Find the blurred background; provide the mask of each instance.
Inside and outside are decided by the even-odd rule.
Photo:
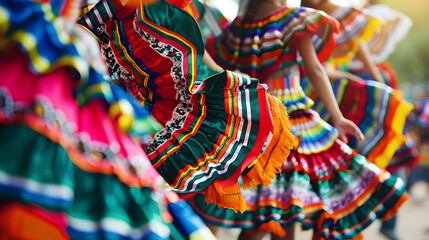
[[[428,42],[429,38],[429,1],[425,0],[413,0],[409,1],[391,0],[378,1],[387,5],[401,12],[410,17],[413,21],[413,25],[405,39],[398,44],[395,52],[390,56],[389,61],[396,71],[401,88],[407,96],[413,98],[423,95],[421,94],[427,95],[428,90],[427,83],[429,80],[429,46]]]

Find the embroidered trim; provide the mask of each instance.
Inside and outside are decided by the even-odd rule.
[[[122,85],[126,91],[137,98],[141,102],[146,102],[147,100],[141,93],[141,86],[135,78],[133,74],[129,72],[121,65],[117,59],[111,46],[110,40],[110,36],[106,30],[106,26],[107,25],[103,24],[96,28],[97,34],[100,38],[102,42],[101,47],[101,51],[103,59],[107,66],[109,74],[111,75],[111,79],[115,80],[119,79]]]
[[[144,40],[148,42],[150,47],[162,56],[170,59],[173,63],[170,74],[175,83],[176,95],[176,99],[180,101],[173,111],[171,119],[166,124],[164,128],[155,135],[150,148],[148,148],[149,154],[154,151],[161,145],[172,138],[174,132],[183,128],[186,119],[193,108],[193,104],[191,102],[192,95],[186,92],[186,80],[183,75],[182,66],[182,62],[183,54],[175,47],[162,42],[151,35],[145,32],[137,26],[134,21],[134,29],[142,38]]]
[[[173,63],[172,70],[171,68],[170,75],[175,83],[175,88],[177,91],[176,99],[182,101],[188,101],[191,99],[191,95],[186,93],[186,79],[183,74],[182,67],[183,58],[183,54],[176,48],[163,42],[162,42],[151,35],[145,32],[137,26],[134,21],[133,25],[135,30],[142,38],[144,40],[148,42],[150,47],[157,52],[162,56],[170,59]]]

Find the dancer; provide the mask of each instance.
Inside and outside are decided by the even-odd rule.
[[[301,5],[324,11],[340,22],[340,30],[337,45],[328,61],[334,65],[335,69],[353,73],[367,80],[375,80],[381,82],[386,83],[393,88],[397,88],[397,81],[394,71],[386,61],[388,57],[392,54],[396,46],[406,35],[412,25],[412,20],[403,14],[388,7],[386,5],[378,4],[364,8],[339,6],[329,0],[304,0]]]
[[[377,67],[382,74],[386,84],[395,89],[398,87],[398,82],[395,70],[391,67],[387,61],[389,56],[394,52],[398,43],[405,38],[413,23],[411,19],[402,13],[391,8],[383,4],[377,4],[376,1],[370,1],[365,8],[372,15],[384,21],[380,32],[374,34],[374,35],[368,43],[368,45],[372,58],[377,65]],[[420,158],[420,154],[412,137],[409,135],[408,130],[412,126],[408,126],[404,131],[405,143],[401,145],[395,153],[387,168],[391,172],[395,172],[400,168],[414,169]],[[350,72],[359,76],[367,80],[369,75],[359,60],[355,58],[347,65]],[[420,106],[417,100],[413,104],[416,109]]]
[[[239,15],[223,33],[214,39],[208,40],[207,49],[219,65],[227,69],[238,69],[268,85],[269,92],[279,98],[285,105],[292,124],[292,131],[297,139],[289,157],[284,161],[282,173],[272,185],[244,192],[248,210],[241,214],[206,203],[203,197],[198,194],[192,204],[194,208],[208,223],[225,227],[237,227],[250,230],[257,230],[258,234],[253,236],[251,231],[242,231],[239,239],[255,239],[263,237],[263,230],[274,233],[273,238],[286,235],[287,239],[293,239],[293,224],[300,221],[304,229],[314,228],[314,239],[351,239],[376,218],[388,218],[394,215],[399,207],[407,198],[404,194],[404,186],[401,180],[391,176],[388,172],[373,165],[343,142],[348,134],[363,140],[362,134],[355,125],[343,117],[337,106],[325,71],[320,62],[328,58],[335,45],[334,33],[338,31],[338,23],[321,11],[305,8],[289,8],[285,6],[285,1],[251,0],[243,17]],[[304,93],[300,85],[300,58],[303,62],[306,74],[333,116],[335,128],[323,121],[316,112],[310,109],[312,102]],[[315,50],[311,38],[312,34],[319,36],[321,42]]]
[[[189,1],[163,0],[135,8],[124,6],[117,0],[100,2],[81,18],[80,22],[95,34],[100,41],[103,54],[111,75],[118,78],[128,92],[137,97],[141,103],[163,127],[155,136],[147,151],[153,165],[172,188],[184,198],[191,196],[196,193],[204,193],[208,202],[244,212],[246,206],[241,194],[237,178],[243,174],[244,184],[255,187],[260,183],[268,186],[276,176],[293,143],[293,137],[283,105],[277,100],[269,95],[256,79],[252,79],[227,71],[222,71],[205,52],[199,28],[192,16],[181,9],[187,6]]]
[[[383,73],[383,82],[394,88],[398,85],[395,72],[386,62],[388,56],[393,52],[396,45],[406,34],[411,26],[411,20],[404,15],[392,10],[383,5],[374,6],[378,11],[368,11],[367,9],[337,6],[329,1],[303,0],[303,5],[312,7],[326,11],[340,21],[341,29],[339,37],[342,41],[336,45],[337,52],[326,65],[332,64],[337,69],[342,69],[356,75],[362,79],[357,82],[350,82],[347,78],[337,78],[332,80],[335,95],[341,110],[343,114],[355,122],[364,133],[367,141],[361,142],[351,139],[348,144],[372,162],[383,168],[387,168],[389,172],[405,181],[404,167],[412,167],[419,160],[419,154],[410,136],[406,134],[406,117],[412,108],[402,97],[400,92],[390,88],[383,84],[370,81],[375,76],[371,68],[376,68],[378,72]],[[384,221],[380,230],[388,239],[400,239],[394,228],[396,216],[388,221]],[[313,109],[319,111],[323,119],[329,121],[330,117],[321,101],[317,101]],[[310,85],[305,85],[306,93],[313,96]],[[358,48],[351,47],[358,44]],[[382,24],[375,28],[378,23]],[[368,53],[363,56],[362,52]]]
[[[396,152],[405,142],[403,134],[406,117],[412,109],[412,105],[402,97],[402,93],[383,84],[372,81],[365,82],[360,76],[356,76],[351,73],[346,73],[354,77],[344,76],[337,76],[332,79],[332,86],[339,106],[344,115],[358,125],[365,136],[366,141],[360,142],[353,138],[349,139],[349,145],[372,162],[383,168],[387,166]],[[303,6],[307,6],[322,10],[332,14],[340,23],[339,41],[336,45],[335,49],[325,65],[328,71],[348,71],[349,64],[355,59],[362,59],[363,54],[370,58],[360,62],[373,62],[371,57],[361,53],[366,52],[367,44],[373,37],[383,34],[376,31],[376,27],[383,22],[370,15],[363,9],[357,9],[349,7],[340,7],[329,1],[321,0],[302,0]],[[322,118],[327,121],[331,120],[330,116],[323,103],[317,97],[309,82],[304,77],[303,84],[305,91],[315,102],[313,109],[319,112]],[[373,68],[367,64],[361,64],[369,69]],[[368,75],[375,76],[369,73]]]

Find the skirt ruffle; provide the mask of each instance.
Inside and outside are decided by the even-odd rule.
[[[386,168],[389,172],[393,173],[397,171],[398,169],[402,167],[406,167],[412,170],[416,167],[421,158],[421,155],[418,149],[416,144],[409,134],[405,133],[407,134],[404,134],[405,140],[404,144],[401,145],[397,150]]]
[[[341,111],[346,118],[354,122],[359,128],[365,136],[365,140],[360,142],[355,137],[350,137],[348,144],[360,154],[366,157],[369,161],[374,163],[380,167],[385,168],[396,151],[405,141],[403,133],[406,117],[412,109],[412,105],[403,98],[400,92],[393,89],[384,84],[372,81],[358,82],[349,81],[342,79],[338,79],[333,82],[333,89]],[[317,99],[310,86],[306,86],[305,88],[310,97],[315,100],[315,104],[312,109],[318,112],[323,120],[330,121],[330,115],[321,101]]]
[[[59,68],[48,74],[35,75],[27,66],[25,55],[16,47],[2,52],[0,59],[1,67],[0,74],[5,77],[0,80],[0,96],[3,103],[0,107],[0,123],[6,125],[25,124],[35,131],[47,137],[52,141],[62,146],[75,164],[86,171],[110,174],[114,173],[126,184],[136,186],[154,186],[162,184],[163,180],[151,165],[145,152],[133,138],[120,127],[120,119],[112,119],[108,111],[109,104],[98,99],[89,100],[84,106],[80,106],[73,92],[76,87],[77,83],[73,78],[73,72],[65,68]],[[106,81],[104,87],[111,87]],[[14,57],[10,57],[12,53]]]
[[[275,180],[273,184],[267,187],[261,187],[253,191],[244,191],[243,195],[247,204],[247,209],[242,215],[228,209],[223,209],[206,203],[202,195],[197,195],[193,200],[192,205],[198,214],[209,223],[226,227],[237,227],[245,229],[258,229],[264,231],[269,231],[281,236],[285,234],[281,226],[287,226],[296,222],[301,222],[303,229],[315,229],[315,235],[329,239],[351,239],[377,218],[387,219],[394,215],[400,206],[407,198],[403,193],[406,187],[401,180],[391,176],[387,171],[378,169],[375,165],[369,163],[361,156],[357,155],[350,160],[350,164],[345,171],[339,172],[334,178],[324,181],[316,181],[311,179],[309,175],[296,171],[285,172]]]
[[[429,122],[429,98],[422,98],[414,101],[414,108],[412,112],[407,116],[407,120],[405,129],[404,133],[405,141],[398,149],[387,167],[387,170],[392,173],[398,170],[398,168],[405,167],[414,170],[418,166],[419,162],[425,158],[424,153],[420,150],[425,148],[420,146],[424,141],[424,137],[429,132],[427,131]],[[419,138],[417,144],[411,136],[411,131],[415,133],[418,132]]]
[[[182,111],[179,107],[187,104],[192,106],[188,115],[182,128],[170,135],[166,128],[155,136],[152,146],[159,145],[148,153],[153,165],[173,188],[184,197],[200,192],[205,193],[208,202],[216,203],[221,206],[243,211],[245,207],[237,180],[242,173],[245,177],[244,185],[248,187],[255,187],[259,184],[268,185],[280,169],[283,161],[287,156],[292,147],[294,138],[290,131],[289,123],[284,106],[277,100],[268,96],[264,88],[258,84],[256,79],[251,79],[225,71],[206,80],[204,90],[199,94],[192,95],[191,102],[181,102],[176,109]],[[173,119],[167,122],[166,126],[175,121],[173,112]]]
[[[100,62],[98,49],[85,44],[88,36],[81,36],[69,28],[62,28],[64,19],[53,14],[49,4],[26,1],[9,1],[0,3],[0,11],[4,14],[0,19],[1,37],[0,72],[3,76],[0,81],[0,152],[3,156],[0,162],[0,219],[8,220],[0,224],[0,238],[12,239],[42,238],[65,239],[184,239],[183,233],[172,224],[175,218],[168,217],[167,204],[163,199],[167,191],[164,187],[165,182],[152,166],[147,155],[134,137],[144,137],[157,130],[159,125],[147,112],[140,107],[121,89],[106,81],[103,69],[94,62]],[[94,56],[84,51],[85,47],[98,53]],[[186,216],[193,216],[189,210]]]
[[[49,5],[26,1],[3,2],[0,7],[7,16],[14,15],[13,20],[6,18],[2,23],[4,36],[1,48],[0,111],[1,153],[4,157],[0,163],[0,198],[5,202],[3,206],[9,210],[1,213],[19,222],[32,219],[31,227],[44,226],[59,238],[101,239],[148,238],[167,239],[172,235],[167,222],[162,218],[160,206],[153,196],[165,182],[152,166],[146,154],[130,134],[132,119],[134,113],[132,105],[119,89],[115,90],[88,58],[81,57],[77,48],[82,47],[76,39],[60,31],[61,19],[51,15]],[[6,238],[26,238],[25,232],[14,231],[13,224],[5,227],[9,230],[2,231]],[[73,39],[68,42],[61,38],[65,35]],[[54,213],[61,217],[47,218]]]
[[[413,23],[411,19],[407,16],[383,4],[375,4],[367,7],[371,15],[381,19],[384,21],[380,32],[374,35],[368,43],[372,58],[375,63],[379,63],[386,62],[388,58],[395,50],[398,43],[406,37]],[[363,66],[362,62],[357,59],[350,62],[349,67],[351,69],[361,68]]]
[[[350,159],[357,154],[344,143],[338,139],[338,135],[337,130],[322,120],[317,113],[312,110],[301,110],[290,113],[290,119],[292,126],[292,132],[296,137],[295,145],[289,156],[283,164],[283,170],[287,172],[292,171],[303,172],[308,175],[314,180],[326,180],[334,178],[337,172],[345,170],[348,166]]]
[[[245,210],[245,203],[242,198],[238,181],[240,175],[248,175],[244,179],[246,187],[254,187],[259,184],[268,185],[280,170],[283,162],[292,147],[294,138],[290,131],[289,123],[284,107],[268,95],[266,90],[256,79],[248,78],[230,71],[214,72],[199,62],[204,51],[197,25],[192,17],[164,1],[159,1],[154,5],[144,6],[136,17],[132,14],[108,21],[96,29],[97,34],[106,38],[102,45],[103,54],[112,74],[120,77],[120,81],[130,93],[135,95],[150,110],[153,117],[164,127],[157,132],[147,150],[151,163],[171,187],[184,198],[197,193],[205,193],[207,201],[241,211]],[[165,14],[171,10],[171,15],[181,19],[180,24],[173,22],[171,17]]]
[[[66,240],[70,239],[66,231],[67,218],[65,214],[46,210],[36,205],[25,204],[18,202],[0,201],[0,238],[5,239],[51,239]]]
[[[405,187],[401,180],[392,176],[386,171],[367,161],[363,156],[359,155],[346,144],[338,139],[337,130],[322,120],[317,113],[312,110],[298,110],[290,113],[292,132],[296,137],[295,145],[283,166],[283,172],[275,179],[273,184],[264,187],[260,186],[255,190],[244,191],[243,195],[247,205],[246,211],[240,214],[228,209],[222,209],[207,203],[201,195],[197,195],[193,200],[192,205],[198,214],[209,223],[226,227],[235,227],[272,232],[281,237],[285,234],[282,227],[287,226],[295,222],[301,222],[304,229],[314,229],[316,236],[341,239],[354,237],[364,228],[377,218],[390,218],[407,198],[403,194]],[[388,206],[389,212],[384,206]]]

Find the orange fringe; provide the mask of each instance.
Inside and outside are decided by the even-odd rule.
[[[221,207],[233,209],[236,213],[238,211],[242,213],[246,210],[246,204],[240,190],[240,186],[238,182],[231,186],[225,187],[216,182],[208,186],[204,191],[205,197],[207,203],[212,203],[216,204]]]
[[[286,236],[286,232],[279,222],[272,220],[268,221],[270,222],[263,223],[259,226],[258,231],[265,231],[270,232],[282,238]]]
[[[272,138],[268,146],[264,152],[259,158],[252,168],[247,174],[243,176],[243,189],[256,188],[260,183],[264,186],[272,185],[272,179],[276,178],[279,172],[280,174],[283,163],[290,154],[290,150],[293,146],[295,138],[291,132],[291,125],[288,119],[286,109],[279,99],[267,94],[274,126],[274,130]]]

